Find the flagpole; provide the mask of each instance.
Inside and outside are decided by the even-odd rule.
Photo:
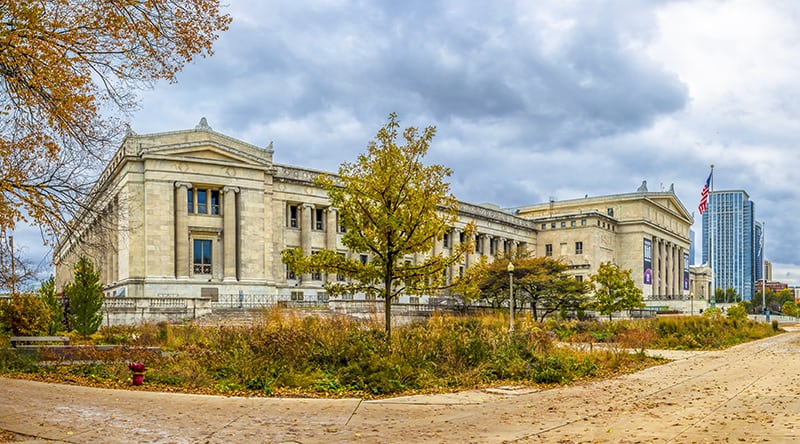
[[[710,165],[711,170],[710,177],[711,175],[710,191],[708,199],[709,200],[708,204],[710,208],[709,215],[709,240],[710,238],[709,247],[709,262],[711,269],[711,293],[710,297],[712,307],[716,305],[715,302],[716,295],[714,257],[714,231],[713,224],[714,208],[712,200],[714,188],[714,175],[713,177],[714,164]]]

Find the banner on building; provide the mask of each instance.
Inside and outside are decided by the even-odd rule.
[[[647,238],[643,238],[643,257],[644,279],[644,285],[652,285],[652,246],[651,239]]]
[[[688,253],[684,253],[683,262],[683,289],[685,290],[689,290],[689,255]]]

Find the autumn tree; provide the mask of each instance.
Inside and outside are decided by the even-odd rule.
[[[798,305],[792,300],[786,300],[781,307],[781,311],[784,315],[798,317]]]
[[[101,288],[99,273],[95,271],[93,265],[87,258],[82,256],[74,266],[74,279],[65,286],[65,293],[69,300],[69,309],[70,325],[85,338],[98,330],[102,322],[102,315],[101,310],[104,298]]]
[[[594,310],[603,315],[608,315],[611,320],[611,313],[644,307],[642,290],[636,287],[634,282],[631,278],[631,270],[623,270],[609,262],[600,264],[597,273],[589,276],[594,288],[594,299],[591,304]]]
[[[496,308],[508,302],[510,281],[507,269],[509,261],[514,263],[513,280],[517,304],[529,307],[534,318],[543,321],[545,317],[554,313],[579,310],[586,304],[590,287],[588,283],[582,282],[564,272],[569,268],[563,262],[549,257],[529,257],[525,250],[519,250],[515,256],[497,257],[492,263],[482,260],[467,269],[463,277],[456,283],[456,289],[478,300],[486,301]]]
[[[5,330],[14,335],[30,336],[31,335],[38,335],[46,331],[50,313],[48,308],[42,300],[32,293],[25,292],[13,294],[9,299],[0,299],[0,330]]]
[[[282,260],[297,273],[319,272],[336,273],[345,281],[327,283],[326,290],[332,295],[364,293],[369,296],[381,297],[384,301],[386,335],[391,338],[391,304],[400,294],[429,295],[440,291],[444,285],[444,271],[472,247],[474,228],[471,224],[464,228],[466,242],[462,243],[447,256],[432,253],[434,242],[452,229],[457,219],[457,202],[444,179],[452,174],[450,169],[439,165],[424,165],[422,161],[435,134],[435,127],[426,127],[422,132],[411,126],[402,131],[403,144],[398,146],[399,126],[396,113],[391,113],[386,125],[378,131],[376,139],[370,142],[366,153],[360,155],[355,163],[345,163],[340,166],[337,177],[322,175],[316,179],[317,184],[326,190],[332,207],[338,211],[340,225],[346,229],[341,241],[350,251],[367,254],[367,261],[347,257],[332,250],[306,251],[290,249],[282,251]],[[415,254],[425,256],[422,261],[414,261]]]
[[[212,54],[212,44],[229,25],[231,18],[221,13],[218,0],[80,1],[59,0],[37,1],[5,1],[0,8],[0,99],[2,107],[0,114],[0,231],[12,230],[19,221],[26,220],[43,227],[48,234],[58,234],[68,228],[67,221],[79,211],[89,211],[91,180],[124,129],[118,121],[136,107],[134,92],[160,80],[175,81],[177,73],[195,57]]]

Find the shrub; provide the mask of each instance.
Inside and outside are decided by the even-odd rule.
[[[33,336],[46,333],[48,324],[50,320],[50,311],[43,301],[34,295],[26,293],[14,294],[9,300],[0,300],[0,322],[6,330],[10,332],[14,335]]]
[[[747,312],[744,303],[740,302],[740,303],[736,305],[729,308],[727,312],[727,318],[735,320],[742,320],[747,319]]]

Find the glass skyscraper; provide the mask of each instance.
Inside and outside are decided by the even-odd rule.
[[[702,216],[703,262],[712,266],[715,289],[735,289],[738,295],[745,300],[751,300],[754,294],[755,282],[760,275],[760,244],[758,236],[762,234],[760,224],[756,224],[754,203],[749,200],[749,195],[743,190],[713,191],[710,196],[707,209]],[[709,259],[713,252],[713,260]]]

